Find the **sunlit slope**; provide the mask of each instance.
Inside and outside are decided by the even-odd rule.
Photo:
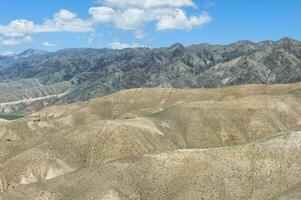
[[[234,150],[232,174],[247,173],[251,170],[246,162],[260,162],[258,166],[275,167],[281,167],[284,173],[289,173],[286,162],[292,164],[295,170],[296,179],[301,176],[300,171],[300,145],[301,117],[301,84],[291,84],[289,85],[255,85],[239,86],[220,89],[135,89],[127,90],[87,102],[49,107],[39,112],[18,120],[0,123],[0,177],[1,181],[0,190],[8,193],[2,194],[12,199],[18,199],[25,190],[30,195],[41,189],[46,183],[45,194],[63,195],[65,199],[89,199],[88,197],[72,196],[68,193],[53,193],[51,188],[60,187],[52,178],[59,177],[78,177],[85,176],[93,170],[98,170],[115,163],[110,177],[93,177],[94,172],[89,175],[88,181],[93,183],[81,185],[77,179],[74,183],[65,184],[64,190],[68,191],[79,188],[84,188],[83,195],[89,194],[88,189],[94,194],[92,184],[108,184],[112,189],[106,190],[107,186],[96,194],[97,199],[101,199],[104,193],[117,199],[116,195],[122,195],[123,188],[114,181],[118,176],[113,173],[125,173],[126,178],[136,182],[131,190],[147,199],[149,195],[153,195],[152,199],[166,199],[170,195],[170,199],[195,199],[194,194],[188,195],[189,191],[195,191],[195,196],[199,194],[200,185],[183,187],[181,182],[192,181],[189,174],[184,173],[179,169],[172,172],[177,161],[177,155],[175,160],[161,163],[154,158],[140,156],[182,150],[179,155],[183,160],[188,159],[187,163],[179,168],[189,169],[195,167],[199,170],[207,165],[201,164],[207,162],[218,162],[217,167],[226,161],[228,155]],[[136,159],[141,160],[143,166],[152,163],[162,167],[147,174],[149,180],[157,181],[156,177],[162,175],[162,182],[154,188],[148,184],[141,174],[141,180],[118,166],[136,166]],[[301,180],[287,180],[275,187],[270,194],[268,191],[258,191],[258,199],[265,197],[271,198],[284,194],[288,187],[298,184]],[[248,193],[240,190],[236,197],[229,193],[231,179],[223,183],[227,188],[221,195],[226,194],[235,199],[240,199]],[[201,173],[195,180],[198,184],[210,178]],[[170,187],[168,192],[164,190],[156,194],[151,193],[161,185],[163,187]],[[215,181],[207,183],[216,191],[221,189]],[[167,185],[175,179],[179,179],[179,185]],[[273,183],[282,180],[278,177],[269,180]],[[21,185],[26,185],[33,183],[38,183],[30,188]],[[183,194],[170,194],[179,192],[178,187],[183,189]],[[178,153],[167,153],[168,157],[174,157]],[[246,189],[251,180],[245,180]],[[257,178],[264,175],[265,171],[259,173]],[[229,176],[225,171],[219,171],[219,173]],[[257,156],[257,147],[259,156],[251,159],[251,155]],[[209,156],[203,156],[204,152],[208,152]],[[170,166],[166,168],[166,173],[163,169],[165,165]],[[216,172],[222,169],[214,169],[212,173]],[[134,160],[126,160],[134,156]],[[46,197],[36,199],[52,199]],[[134,196],[125,199],[135,199]],[[213,191],[211,195],[218,195]],[[58,195],[53,199],[60,199]],[[121,161],[115,161],[119,159],[126,159]],[[143,185],[137,190],[138,185]],[[239,158],[234,156],[240,154]]]
[[[72,200],[99,199],[103,200],[112,199],[187,199],[255,199],[262,200],[271,199],[278,196],[285,195],[287,190],[296,186],[301,182],[301,146],[301,132],[292,132],[287,134],[276,136],[267,140],[263,139],[242,145],[209,149],[181,150],[153,155],[120,159],[103,165],[98,165],[61,176],[50,180],[43,184],[39,183],[21,186],[2,194],[2,199],[26,200],[35,199],[68,199]]]

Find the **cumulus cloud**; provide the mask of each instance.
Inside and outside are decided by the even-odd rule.
[[[137,38],[142,38],[144,34],[144,29],[147,24],[151,22],[155,22],[157,31],[175,29],[179,29],[190,30],[196,26],[201,26],[208,23],[212,20],[208,13],[203,13],[198,15],[190,16],[187,15],[183,7],[195,7],[194,1],[190,0],[102,0],[102,6],[90,8],[89,12],[92,16],[95,23],[104,24],[112,24],[115,28],[125,30],[130,30],[134,32]]]
[[[132,48],[145,47],[136,43],[131,44],[123,43],[122,43],[115,39],[114,41],[109,44],[112,49],[117,49],[119,50],[127,48]]]
[[[101,23],[110,23],[116,15],[115,11],[111,8],[107,7],[93,7],[89,9],[89,13],[93,15],[94,22]]]
[[[135,36],[142,39],[143,35],[142,31],[145,25],[146,19],[146,14],[143,9],[131,8],[123,11],[119,10],[114,10],[113,8],[105,7],[94,7],[90,8],[89,12],[93,17],[93,19],[94,23],[99,24],[111,24],[116,28],[123,30],[131,30],[135,32]]]
[[[34,22],[24,19],[19,19],[11,21],[8,25],[0,25],[0,33],[3,37],[0,44],[5,45],[17,45],[23,43],[27,43],[33,40],[32,39],[31,34],[50,32],[90,32],[94,31],[93,24],[91,20],[84,20],[77,18],[77,15],[67,10],[62,9],[57,13],[55,13],[52,19],[47,19],[41,24],[35,24]]]
[[[62,9],[52,17],[54,18],[50,20],[46,20],[42,26],[38,26],[38,32],[92,32],[96,29],[94,29],[92,21],[88,20],[83,20],[79,18],[77,18],[77,15],[67,10]]]
[[[66,10],[62,9],[58,13],[54,14],[53,18],[45,20],[43,24],[39,25],[34,23],[34,22],[23,19],[14,20],[7,25],[0,25],[0,34],[1,34],[7,37],[19,37],[30,34],[46,32],[89,32],[94,31],[93,24],[90,20],[84,20],[77,18],[76,14]]]
[[[92,7],[88,10],[91,17],[87,19],[82,19],[78,17],[76,13],[63,9],[53,15],[51,19],[46,19],[42,24],[35,24],[34,22],[24,19],[17,19],[12,21],[6,25],[0,25],[0,35],[3,39],[0,39],[0,45],[16,45],[32,41],[32,34],[51,32],[95,32],[95,27],[107,24],[117,29],[132,31],[137,39],[145,37],[144,30],[149,23],[154,23],[157,31],[176,29],[190,30],[197,26],[201,26],[211,21],[212,19],[208,13],[202,13],[190,16],[184,10],[188,7],[197,8],[193,0],[103,0],[99,1],[100,5],[96,7]],[[89,41],[92,42],[93,38]]]
[[[190,30],[195,26],[200,26],[209,22],[213,19],[205,12],[202,14],[198,16],[187,17],[187,16],[183,10],[178,10],[178,12],[176,15],[172,16],[165,16],[161,19],[159,21],[156,26],[158,31],[159,30],[179,29],[183,29]]]

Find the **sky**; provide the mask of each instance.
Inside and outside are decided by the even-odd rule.
[[[0,54],[6,54],[11,52],[18,53],[28,49],[42,49],[50,51],[66,48],[111,48],[118,49],[134,47],[166,47],[178,42],[187,45],[203,43],[218,44],[227,44],[240,40],[250,40],[256,42],[264,40],[277,40],[287,36],[301,41],[301,0],[295,0],[25,0],[1,0],[0,5]]]

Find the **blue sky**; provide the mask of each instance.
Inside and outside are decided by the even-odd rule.
[[[290,37],[301,41],[301,0],[295,0],[25,0],[2,0],[0,8],[0,54],[4,52],[20,52],[28,48],[43,49],[52,51],[63,48],[83,47],[100,48],[118,48],[142,46],[155,47],[169,46],[177,42],[187,45],[201,43],[225,44],[240,40],[260,41],[265,40],[277,40],[283,37]]]

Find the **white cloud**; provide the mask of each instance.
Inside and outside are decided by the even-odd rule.
[[[103,7],[94,7],[90,8],[89,12],[93,17],[93,19],[94,23],[99,24],[111,24],[116,28],[123,30],[130,30],[134,31],[137,38],[141,38],[143,35],[143,29],[147,20],[146,17],[144,10],[136,8],[131,8],[123,11],[119,10],[114,10],[113,8],[105,7],[101,6]]]
[[[90,20],[84,20],[77,18],[77,15],[67,10],[62,9],[58,13],[54,14],[53,18],[45,20],[42,24],[36,24],[31,21],[23,19],[19,19],[11,21],[8,25],[0,25],[0,35],[4,36],[0,43],[2,45],[17,45],[23,43],[27,43],[32,41],[31,35],[36,33],[55,32],[94,32],[93,22]]]
[[[34,31],[35,27],[34,23],[30,21],[23,19],[17,19],[19,20],[14,20],[10,22],[7,26],[0,25],[0,34],[1,34],[8,37],[19,37],[23,36],[29,32],[30,32]]]
[[[76,14],[64,9],[61,9],[59,12],[54,15],[54,20],[57,21],[72,21],[77,18],[77,15]]]
[[[138,29],[142,27],[145,20],[146,20],[145,17],[146,13],[141,9],[131,8],[119,13],[118,14],[114,22],[115,26],[118,28],[126,30],[133,30]]]
[[[95,30],[93,26],[93,22],[90,20],[83,20],[79,18],[77,18],[77,15],[67,10],[62,9],[52,17],[54,18],[50,20],[46,20],[43,25],[39,26],[37,26],[37,32],[91,32],[95,31]]]
[[[99,0],[102,6],[92,7],[89,10],[91,17],[87,19],[82,19],[78,17],[76,13],[63,9],[53,15],[52,19],[46,19],[42,24],[35,24],[34,22],[24,19],[17,19],[12,21],[7,25],[0,25],[0,36],[4,37],[0,40],[0,45],[16,45],[32,41],[32,34],[51,32],[87,32],[94,33],[96,26],[107,24],[117,29],[132,31],[136,38],[142,38],[145,36],[144,29],[150,23],[154,23],[157,31],[176,29],[180,29],[189,30],[197,26],[201,26],[211,21],[212,19],[209,14],[203,13],[196,15],[188,16],[185,11],[186,6],[195,8],[196,6],[193,0]],[[88,41],[93,43],[93,37]]]
[[[45,41],[45,42],[42,43],[43,46],[50,47],[55,46],[55,44],[51,43]]]
[[[157,31],[173,29],[179,29],[190,30],[196,26],[201,26],[209,22],[213,19],[207,13],[203,13],[198,15],[190,16],[187,15],[183,7],[195,7],[194,1],[190,0],[104,0],[101,1],[103,6],[90,8],[89,13],[93,16],[94,23],[105,24],[110,24],[114,27],[118,29],[127,30],[133,31],[137,38],[142,38],[144,35],[144,29],[147,24],[151,22],[155,22]]]
[[[168,7],[179,7],[188,6],[190,7],[195,6],[195,5],[192,0],[102,0],[104,1],[99,1],[99,3],[103,2],[104,5],[116,8],[129,8],[136,7],[145,9],[146,8]]]
[[[34,24],[34,22],[23,19],[18,19],[11,22],[6,26],[0,24],[0,34],[1,34],[7,37],[18,37],[30,34],[46,32],[90,32],[94,31],[93,24],[90,20],[84,20],[77,18],[76,14],[63,9],[54,15],[52,19],[47,19],[42,25]]]
[[[204,13],[198,16],[187,17],[187,16],[184,11],[179,9],[177,15],[173,16],[165,16],[158,22],[156,26],[158,31],[159,30],[180,29],[183,29],[190,30],[195,26],[200,26],[204,24],[208,23],[213,19],[206,13]]]
[[[115,39],[114,41],[109,44],[112,49],[117,49],[119,50],[127,48],[132,48],[145,47],[136,43],[130,44],[122,43]]]
[[[98,23],[110,23],[116,15],[115,11],[111,8],[107,7],[93,7],[89,9],[89,13],[94,16],[94,21]]]
[[[0,38],[0,45],[3,46],[13,46],[26,43],[29,43],[33,41],[32,37],[27,35],[28,36],[18,37],[14,37],[4,38]]]

